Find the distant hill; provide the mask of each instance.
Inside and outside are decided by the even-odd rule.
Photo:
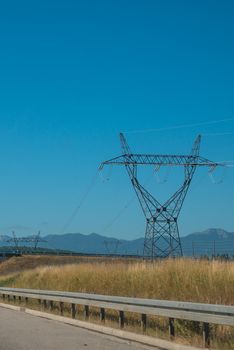
[[[198,240],[204,240],[209,241],[214,240],[214,239],[218,241],[219,240],[234,238],[234,233],[228,232],[222,229],[218,228],[211,228],[201,232],[196,232],[186,236],[182,239],[187,240],[191,240],[189,239]]]
[[[108,253],[135,254],[141,254],[144,240],[143,238],[138,239],[134,240],[119,240],[115,238],[111,238],[94,233],[88,235],[84,235],[79,233],[70,233],[62,235],[48,235],[43,238],[48,242],[40,245],[41,246],[46,246],[52,248],[62,249],[76,251],[74,252],[99,254]]]
[[[51,248],[70,250],[83,253],[114,253],[116,252],[122,254],[142,254],[144,241],[144,237],[133,240],[119,240],[116,238],[112,238],[94,233],[88,235],[84,235],[79,233],[70,233],[62,235],[48,235],[44,237],[48,243],[44,245]],[[197,255],[212,255],[215,250],[215,254],[234,254],[234,234],[221,229],[212,228],[201,232],[196,232],[181,238],[184,255],[188,256]]]
[[[229,232],[219,228],[212,228],[206,230],[202,232],[197,232],[186,236],[181,239],[184,254],[189,256],[193,255],[215,255],[219,254],[220,255],[225,254],[234,255],[234,232]]]
[[[144,241],[144,237],[133,240],[119,240],[116,238],[112,238],[94,233],[87,235],[79,233],[69,233],[61,235],[47,235],[43,237],[48,243],[39,243],[40,247],[44,247],[50,249],[57,249],[83,253],[100,254],[111,254],[115,253],[124,254],[142,254]],[[202,232],[196,232],[181,238],[182,247],[185,256],[200,255],[225,254],[234,255],[234,233],[228,232],[224,230],[215,228],[211,228]],[[0,238],[0,246],[10,245],[4,242],[6,235],[2,241]]]

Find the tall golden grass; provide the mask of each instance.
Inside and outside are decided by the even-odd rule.
[[[58,290],[83,292],[103,294],[160,299],[200,302],[223,304],[234,304],[234,262],[229,262],[211,261],[187,259],[167,259],[169,260],[158,261],[153,264],[145,262],[137,262],[127,263],[115,261],[84,263],[83,262],[56,266],[44,266],[19,272],[10,279],[6,276],[1,278],[1,285],[6,280],[8,285],[15,287]]]
[[[0,285],[13,287],[57,290],[137,297],[221,304],[234,305],[234,262],[230,262],[184,259],[171,259],[159,261],[152,263],[133,260],[88,258],[38,257],[28,257],[14,258],[0,264]],[[196,334],[201,332],[201,327],[185,321],[176,321],[176,331],[178,341],[201,345],[201,337]],[[224,326],[213,326],[212,331],[214,336],[213,347],[219,349],[234,349],[234,332],[232,328]],[[151,318],[146,334],[167,337],[167,327],[166,320]],[[127,319],[127,327],[133,327],[134,331],[138,331],[137,315],[129,315]],[[113,311],[108,311],[107,315],[112,327],[116,322],[117,313],[113,318]]]
[[[12,273],[16,273],[21,272],[25,270],[33,269],[40,266],[49,266],[60,265],[84,263],[97,263],[106,262],[110,263],[114,261],[129,263],[136,261],[136,259],[132,258],[127,259],[115,257],[104,257],[82,256],[75,256],[69,255],[65,256],[59,255],[24,255],[19,257],[12,257],[9,259],[0,262],[0,276],[5,275]]]

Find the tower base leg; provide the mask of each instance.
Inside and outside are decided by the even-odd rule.
[[[163,258],[172,257],[178,257],[182,256],[182,250],[178,227],[176,220],[175,221],[163,220],[157,220],[154,218],[150,218],[152,219],[147,219],[143,254],[144,258],[149,259]]]

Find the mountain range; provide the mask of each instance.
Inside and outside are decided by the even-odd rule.
[[[144,239],[144,237],[132,240],[127,240],[107,237],[94,233],[87,235],[79,233],[68,233],[61,235],[51,234],[42,237],[46,240],[46,244],[42,242],[38,245],[43,248],[66,250],[83,253],[98,254],[112,254],[116,253],[121,254],[142,254]],[[181,240],[184,256],[201,255],[210,255],[225,254],[234,255],[234,233],[226,231],[222,229],[213,228],[200,232],[196,232],[180,238]],[[12,245],[13,243],[6,243],[7,236],[2,236],[2,240],[0,242],[0,246]]]

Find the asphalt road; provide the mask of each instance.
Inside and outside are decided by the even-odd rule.
[[[151,347],[120,339],[110,336],[101,334],[55,321],[30,315],[23,312],[16,311],[0,307],[0,350],[75,350],[73,349],[82,350],[149,350],[155,350],[155,347]]]

